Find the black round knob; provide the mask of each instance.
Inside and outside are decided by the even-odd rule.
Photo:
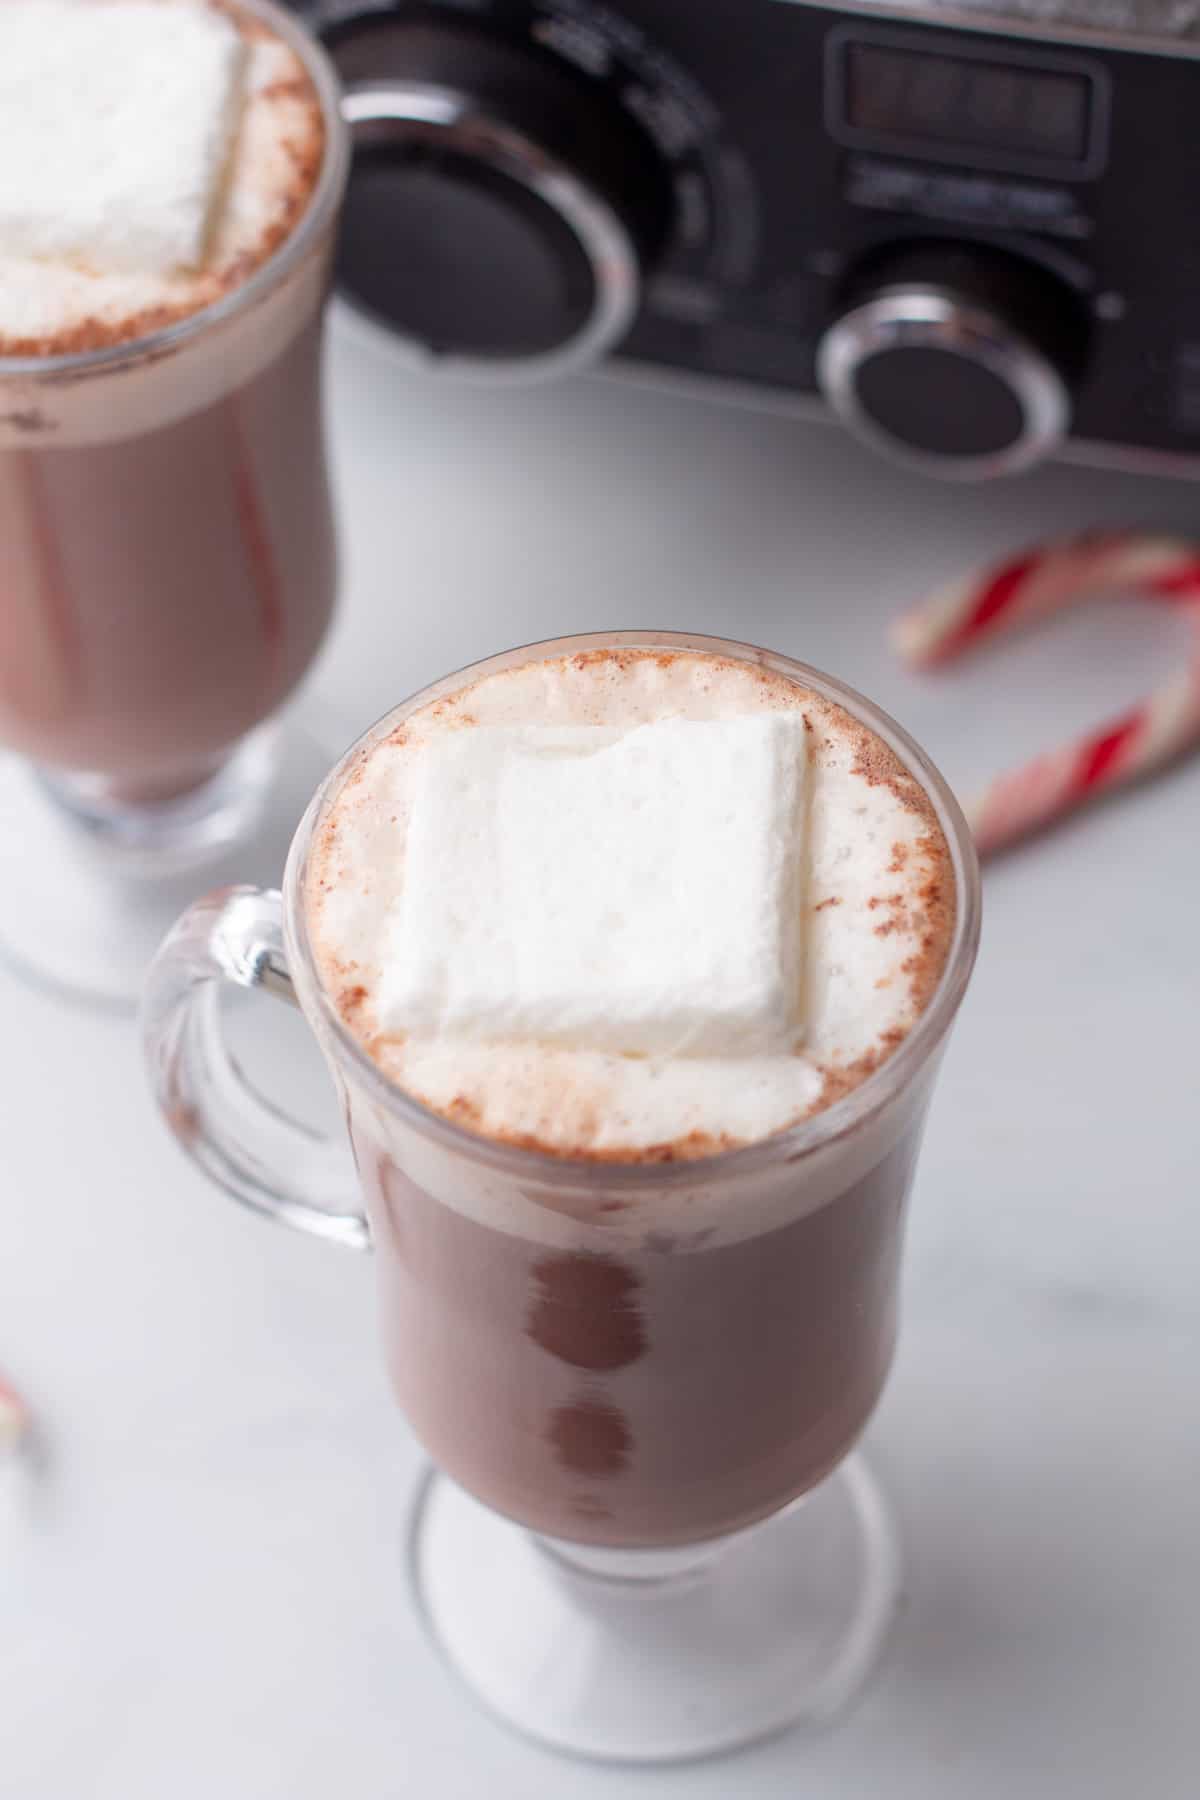
[[[1020,258],[982,246],[939,244],[898,248],[873,260],[848,286],[841,312],[824,334],[818,352],[818,380],[829,403],[853,430],[897,459],[943,476],[972,478],[1015,472],[1037,462],[1060,442],[1070,427],[1073,387],[1083,363],[1087,320],[1077,296],[1059,278]]]
[[[343,80],[354,154],[339,247],[337,277],[340,290],[356,309],[388,327],[421,359],[482,374],[529,376],[598,358],[624,336],[638,307],[643,275],[667,235],[672,201],[666,175],[643,129],[591,80],[535,45],[513,43],[477,26],[385,13],[360,17],[333,31],[327,41]]]

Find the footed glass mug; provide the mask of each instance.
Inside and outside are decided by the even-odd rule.
[[[875,707],[839,683],[788,659],[712,638],[632,632],[572,638],[492,658],[433,685],[392,712],[347,753],[316,794],[292,844],[283,893],[236,888],[202,899],[181,918],[153,965],[144,1008],[148,1067],[161,1110],[188,1153],[237,1198],[280,1220],[375,1253],[387,1360],[398,1401],[440,1472],[426,1478],[413,1519],[410,1564],[419,1602],[435,1642],[477,1695],[508,1722],[561,1748],[598,1757],[665,1761],[730,1747],[798,1719],[825,1719],[858,1689],[882,1642],[897,1596],[898,1556],[884,1500],[853,1448],[878,1398],[892,1358],[904,1206],[942,1047],[967,985],[980,929],[978,868],[968,828],[947,786],[917,746]],[[803,1124],[746,1148],[680,1164],[577,1163],[491,1141],[438,1116],[390,1083],[342,1023],[306,940],[305,893],[314,834],[354,761],[414,710],[482,675],[542,656],[629,645],[710,651],[763,663],[841,704],[890,745],[930,798],[950,848],[957,890],[956,924],[944,972],[925,1013],[896,1052],[855,1090]],[[247,1085],[222,1041],[217,1002],[221,983],[261,988],[300,1005],[339,1089],[353,1152],[268,1108]]]
[[[350,147],[336,74],[322,49],[290,12],[268,0],[235,0],[228,11],[247,30],[280,40],[304,71],[319,124],[304,152],[284,137],[299,210],[292,228],[247,277],[184,317],[158,326],[151,311],[115,343],[30,355],[0,351],[0,956],[72,998],[133,1007],[151,954],[205,866],[221,880],[223,853],[235,843],[275,880],[293,827],[327,758],[304,771],[287,766],[307,745],[295,732],[282,755],[276,716],[313,662],[332,616],[336,585],[335,535],[321,420],[320,365],[322,322]]]

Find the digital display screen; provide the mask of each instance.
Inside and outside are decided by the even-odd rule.
[[[1011,66],[975,58],[956,58],[864,42],[845,44],[844,121],[854,130],[886,138],[925,140],[993,152],[1079,162],[1088,154],[1092,85],[1087,74]]]

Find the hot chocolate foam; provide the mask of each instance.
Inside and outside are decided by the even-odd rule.
[[[252,15],[212,1],[212,11],[233,22],[247,44],[242,98],[228,162],[208,224],[205,254],[197,265],[166,270],[99,266],[93,258],[20,254],[0,255],[0,358],[62,355],[134,341],[201,310],[240,285],[285,241],[303,214],[320,172],[325,145],[320,102],[298,54]],[[123,13],[135,5],[150,8],[194,4],[196,0],[130,0]],[[84,8],[96,0],[73,0]]]
[[[346,1023],[389,1079],[439,1113],[492,1138],[567,1156],[633,1161],[691,1157],[754,1142],[812,1115],[860,1083],[901,1043],[929,1001],[946,957],[954,920],[953,878],[947,846],[925,793],[882,740],[836,704],[776,673],[732,658],[697,652],[620,649],[529,663],[495,673],[415,711],[354,764],[320,825],[309,860],[306,889],[309,931],[321,976]],[[811,727],[802,1045],[789,1054],[632,1057],[535,1041],[472,1041],[456,1034],[385,1030],[378,1011],[387,941],[403,887],[405,838],[423,747],[444,733],[514,724],[632,728],[655,720],[732,718],[766,711],[801,711]]]

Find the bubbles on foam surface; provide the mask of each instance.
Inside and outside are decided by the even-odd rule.
[[[446,1116],[496,1139],[528,1143],[560,1153],[634,1160],[642,1154],[690,1156],[760,1139],[810,1114],[859,1082],[901,1041],[924,1007],[943,963],[954,918],[947,848],[921,791],[878,737],[824,698],[753,665],[699,653],[621,650],[524,665],[490,675],[410,716],[351,773],[321,829],[309,862],[309,925],[321,972],[346,1020],[391,1079]],[[380,1034],[375,1011],[387,921],[404,882],[403,846],[415,760],[429,735],[483,724],[544,723],[630,726],[668,717],[723,718],[763,710],[802,709],[812,726],[804,1011],[808,1027],[802,1050],[791,1056],[632,1059],[529,1043],[492,1044]]]

